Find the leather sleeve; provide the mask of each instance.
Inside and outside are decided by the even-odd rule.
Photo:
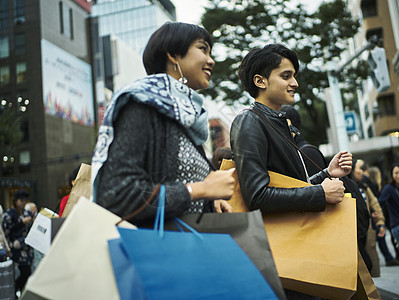
[[[326,204],[324,191],[321,185],[317,185],[301,188],[279,188],[269,187],[270,179],[268,172],[268,163],[269,151],[279,151],[274,149],[270,149],[269,141],[262,130],[261,120],[256,116],[250,113],[242,113],[236,117],[232,125],[231,132],[231,146],[234,155],[241,191],[247,206],[252,210],[260,209],[264,212],[270,213],[294,211],[324,211]]]

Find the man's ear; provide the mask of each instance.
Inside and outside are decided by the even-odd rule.
[[[254,74],[253,80],[254,84],[259,88],[266,89],[267,87],[267,79],[262,76],[258,74],[256,74],[255,76]]]

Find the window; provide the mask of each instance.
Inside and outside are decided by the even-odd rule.
[[[10,81],[10,73],[9,66],[1,66],[0,69],[0,87],[5,85],[9,83]]]
[[[2,158],[2,174],[5,175],[11,175],[13,174],[14,164],[15,159],[13,156],[9,155],[4,155]]]
[[[366,40],[369,40],[372,36],[376,36],[378,39],[378,43],[376,44],[380,47],[383,47],[383,29],[381,28],[373,28],[375,29],[371,29],[366,32]]]
[[[375,0],[363,0],[361,3],[361,8],[363,16],[363,18],[366,18],[376,16],[378,15],[377,6],[377,1]]]
[[[368,127],[367,133],[368,131],[368,137],[371,138],[374,136],[373,129],[371,125]]]
[[[71,8],[70,8],[61,1],[59,3],[60,24],[60,33],[71,39],[75,38],[74,37],[73,28],[73,13]]]
[[[389,116],[396,115],[396,111],[395,100],[394,94],[389,94],[391,95],[387,95],[381,96],[377,98],[379,111],[379,115],[382,116]]]
[[[0,29],[3,29],[8,27],[8,0],[0,0]]]
[[[15,35],[15,54],[18,55],[22,55],[26,53],[26,48],[25,33],[19,33]]]
[[[20,62],[16,64],[16,73],[17,83],[20,83],[25,82],[26,78],[26,74],[27,68],[26,62]]]
[[[369,109],[369,108],[368,104],[366,104],[364,109],[365,119],[368,119],[370,114]]]
[[[20,24],[25,22],[24,7],[24,0],[14,0],[14,18],[15,24]]]
[[[19,157],[19,170],[22,174],[22,172],[26,172],[30,171],[31,160],[30,156],[30,152],[28,150],[24,150],[20,152]]]
[[[3,58],[5,58],[9,56],[9,44],[8,37],[0,37],[0,59]]]

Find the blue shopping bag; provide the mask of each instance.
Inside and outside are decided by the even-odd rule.
[[[132,230],[118,227],[122,244],[139,277],[148,299],[266,299],[278,299],[262,275],[245,253],[228,234],[206,233],[200,234],[180,220],[176,219],[178,223],[188,228],[192,232],[180,232],[164,231],[164,215],[165,187],[161,185],[157,212],[154,229],[146,229]]]
[[[118,239],[108,240],[108,246],[113,269],[120,297],[122,299],[147,300],[147,298],[139,277],[133,265],[129,259],[125,250],[122,245],[122,241],[119,237]]]

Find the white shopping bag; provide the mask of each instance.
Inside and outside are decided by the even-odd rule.
[[[26,238],[25,239],[25,243],[29,245],[43,254],[47,254],[50,247],[51,241],[51,217],[58,217],[58,215],[47,208],[43,208],[37,215],[33,224]]]
[[[73,299],[98,300],[109,300],[120,299],[108,250],[108,240],[119,237],[116,224],[121,218],[86,198],[81,197],[68,216],[55,237],[48,252],[26,284],[21,300],[40,299],[69,300]],[[133,225],[125,221],[118,225],[120,227],[137,228]]]

